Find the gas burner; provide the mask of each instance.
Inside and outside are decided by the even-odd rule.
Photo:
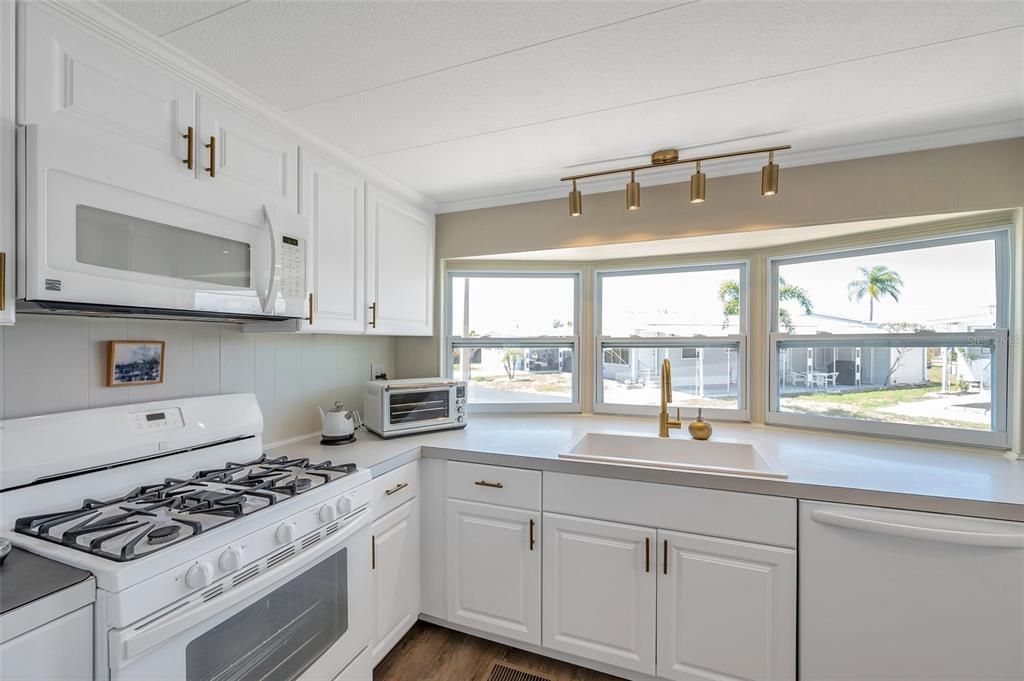
[[[164,482],[140,486],[121,497],[105,500],[86,498],[80,508],[17,519],[15,531],[117,561],[130,561],[147,555],[206,531],[344,477],[356,471],[355,464],[335,465],[329,461],[313,465],[307,458],[263,457],[246,463],[227,462],[223,467],[199,471],[187,479],[168,478]]]
[[[147,542],[150,544],[164,544],[172,541],[181,533],[181,528],[174,525],[165,525],[152,530],[147,535]]]

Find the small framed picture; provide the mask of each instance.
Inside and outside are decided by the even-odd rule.
[[[109,341],[107,387],[147,385],[163,383],[164,377],[164,341]]]

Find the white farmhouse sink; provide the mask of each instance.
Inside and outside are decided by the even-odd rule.
[[[788,477],[778,466],[763,456],[751,445],[743,443],[708,441],[599,433],[586,433],[562,454],[559,458],[577,460],[612,463],[646,467],[679,469],[775,478],[784,478]]]

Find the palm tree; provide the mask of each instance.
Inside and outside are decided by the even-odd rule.
[[[740,314],[740,290],[739,283],[734,280],[727,280],[722,283],[719,290],[719,297],[723,304],[723,313],[725,317],[723,328],[727,327],[729,318]],[[795,302],[800,306],[805,314],[812,314],[813,306],[808,293],[803,287],[787,283],[784,278],[780,277],[778,284],[779,303],[788,301]],[[794,330],[792,318],[789,312],[780,306],[778,312],[780,325],[790,332]]]
[[[888,296],[898,303],[903,284],[903,280],[899,274],[883,265],[877,265],[870,268],[864,267],[858,268],[863,278],[848,282],[848,295],[850,300],[862,301],[866,295],[869,300],[869,321],[873,321],[874,304],[883,297]]]

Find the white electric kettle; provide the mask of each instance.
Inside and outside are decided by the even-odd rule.
[[[355,430],[362,425],[360,415],[354,410],[346,410],[342,401],[337,401],[332,409],[327,412],[318,407],[322,425],[322,438],[320,444],[325,445],[337,445],[349,443],[355,440]]]

